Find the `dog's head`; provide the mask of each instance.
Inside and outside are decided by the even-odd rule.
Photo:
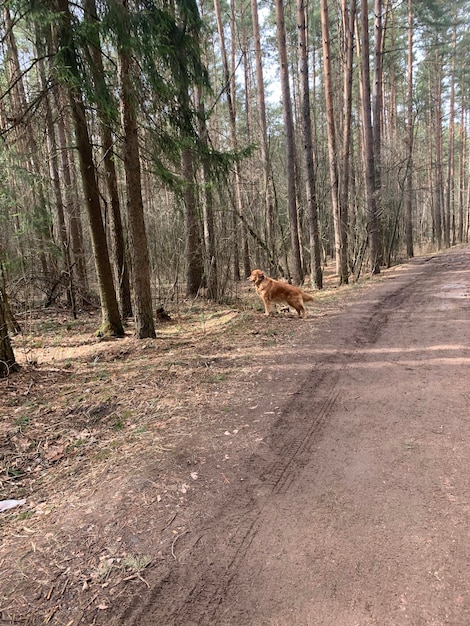
[[[257,285],[261,283],[265,277],[265,274],[260,270],[258,269],[254,269],[256,270],[253,270],[248,278],[248,280],[252,281],[255,285]]]

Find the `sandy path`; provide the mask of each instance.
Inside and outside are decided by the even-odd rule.
[[[192,534],[185,558],[176,564],[144,600],[138,596],[116,623],[137,625],[265,625],[378,626],[470,624],[470,409],[470,250],[460,250],[409,263],[342,313],[327,320],[313,333],[308,323],[297,326],[296,351],[268,365],[270,382],[259,387],[259,411],[280,399],[277,420],[257,451],[240,466],[238,483],[221,492],[214,515]]]

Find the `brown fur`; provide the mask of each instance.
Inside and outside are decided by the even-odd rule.
[[[300,317],[306,317],[306,310],[304,304],[305,301],[313,300],[313,297],[296,287],[284,282],[275,280],[267,276],[260,269],[254,269],[248,279],[254,283],[257,292],[265,306],[265,315],[269,316],[272,303],[284,303],[295,309]]]

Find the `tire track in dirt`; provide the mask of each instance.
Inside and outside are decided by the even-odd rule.
[[[366,304],[357,303],[363,309],[356,324],[338,345],[336,354],[320,358],[305,376],[302,384],[286,404],[265,441],[272,460],[268,461],[256,453],[245,463],[249,479],[240,486],[231,487],[231,504],[220,511],[209,528],[202,529],[185,559],[185,563],[174,568],[152,590],[144,606],[136,607],[138,600],[122,614],[119,624],[140,626],[159,623],[177,626],[189,626],[216,623],[221,605],[260,528],[268,523],[266,505],[270,497],[286,493],[300,472],[311,459],[313,449],[338,399],[340,379],[354,363],[361,359],[361,349],[375,343],[388,319],[388,312],[401,306],[414,291],[422,273],[426,271],[426,264],[418,262],[404,278],[389,282],[374,294],[375,300]]]
[[[185,626],[208,624],[215,619],[220,603],[226,594],[260,527],[268,523],[264,518],[264,504],[272,495],[285,493],[298,474],[310,459],[312,449],[337,400],[338,392],[336,385],[340,377],[340,370],[312,377],[307,386],[297,393],[274,427],[274,432],[267,443],[275,459],[266,466],[266,461],[254,454],[247,464],[255,485],[247,491],[246,486],[239,487],[233,495],[231,508],[223,510],[214,521],[213,527],[203,530],[187,559],[188,565],[169,574],[153,591],[145,607],[130,607],[122,617],[121,623],[139,625],[161,623]],[[207,558],[207,541],[211,546],[210,551],[214,556],[214,560],[206,560],[201,576],[194,585],[187,585],[192,575],[190,563],[199,563]],[[310,402],[314,392],[318,393],[323,384],[327,386],[324,399]],[[306,413],[305,396],[309,399]],[[169,599],[167,590],[172,590]],[[261,487],[261,495],[256,491]]]

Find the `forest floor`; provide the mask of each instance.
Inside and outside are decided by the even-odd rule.
[[[86,313],[74,322],[63,314],[42,311],[20,320],[24,333],[13,340],[21,371],[0,382],[0,499],[25,499],[24,505],[0,513],[0,624],[115,625],[380,626],[470,624],[470,248],[457,248],[449,252],[418,258],[351,287],[332,288],[316,293],[306,321],[284,312],[266,319],[252,289],[246,284],[231,307],[216,308],[200,300],[170,313],[174,321],[159,327],[156,340],[136,341],[130,327],[125,339],[100,341],[93,335],[99,319]]]

